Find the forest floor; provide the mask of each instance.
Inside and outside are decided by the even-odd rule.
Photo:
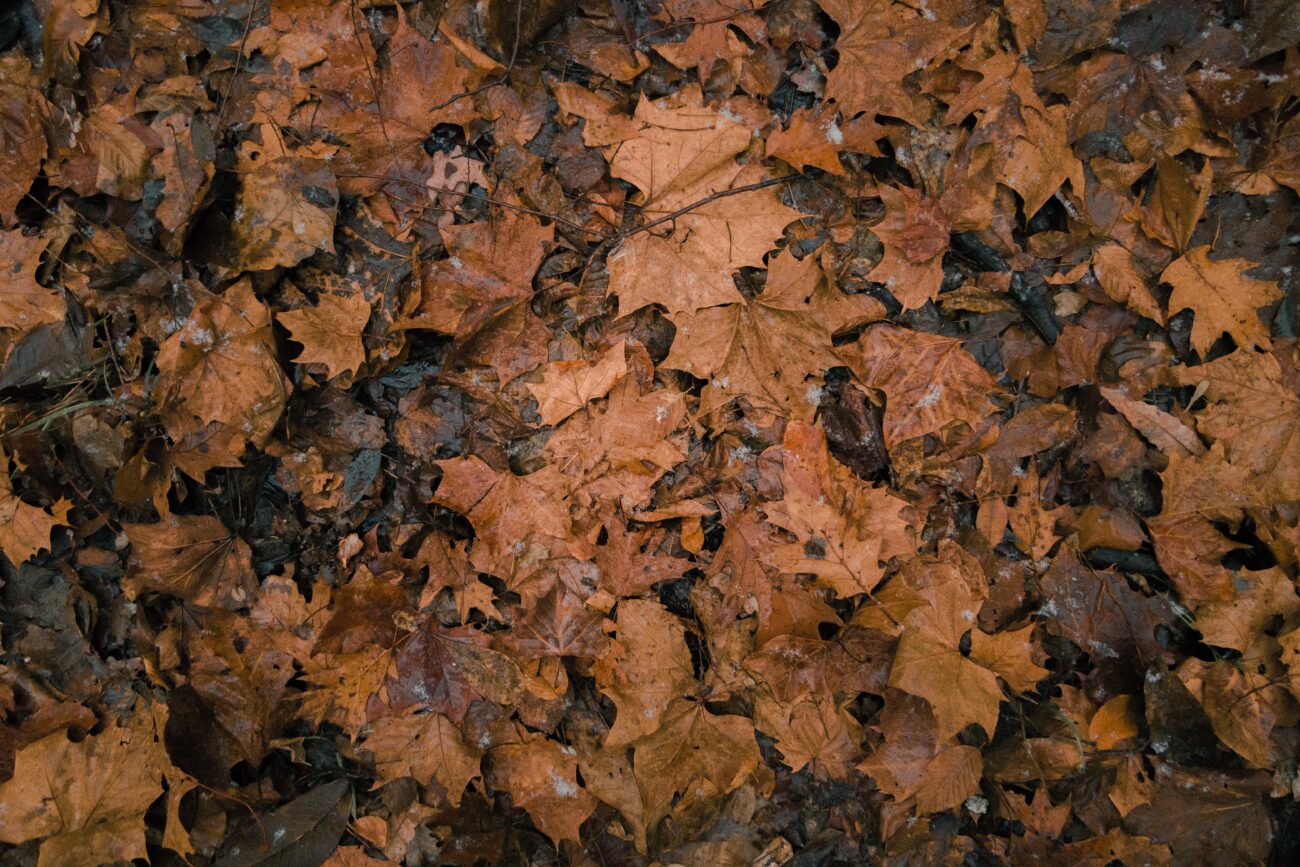
[[[1300,8],[1287,0],[251,0],[23,0],[0,16],[0,867],[70,867],[146,860],[153,865],[700,865],[1293,864],[1300,861],[1300,347]]]

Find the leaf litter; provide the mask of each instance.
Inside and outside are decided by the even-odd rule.
[[[0,860],[7,864],[622,864],[1284,864],[1300,858],[1300,596],[1300,358],[1296,349],[1300,172],[1300,20],[1287,0],[1105,3],[849,0],[195,0],[185,3],[22,0],[0,17],[0,631]]]

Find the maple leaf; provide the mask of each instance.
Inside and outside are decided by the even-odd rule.
[[[479,774],[480,753],[467,744],[456,726],[443,714],[409,711],[403,714],[383,717],[374,724],[362,747],[373,754],[376,770],[381,780],[387,783],[408,775],[427,787],[434,779],[445,789],[452,806],[459,806],[465,788],[471,780]]]
[[[1244,273],[1256,264],[1240,259],[1213,260],[1209,258],[1210,246],[1202,246],[1190,250],[1165,268],[1159,278],[1174,287],[1169,299],[1170,312],[1191,308],[1195,313],[1191,334],[1191,344],[1203,357],[1225,331],[1241,347],[1268,346],[1268,330],[1260,320],[1259,309],[1282,298],[1282,290],[1274,283],[1249,277]]]
[[[43,837],[37,867],[60,865],[93,867],[107,860],[120,861],[146,857],[145,812],[163,791],[162,780],[174,770],[162,747],[157,729],[147,715],[140,711],[127,727],[110,726],[101,733],[73,743],[62,729],[22,748],[17,754],[13,777],[0,785],[0,841],[16,844]]]
[[[482,329],[470,339],[464,350],[466,361],[492,367],[503,387],[519,376],[547,360],[547,344],[551,336],[550,332],[524,299],[507,307],[492,319],[489,328]]]
[[[714,192],[724,187],[718,185],[734,171],[734,158],[749,146],[751,139],[749,130],[714,109],[703,105],[703,95],[698,87],[688,86],[678,94],[658,100],[641,99],[635,111],[636,136],[618,145],[610,162],[610,173],[638,187],[648,203],[682,205],[693,201],[687,191]]]
[[[442,227],[439,232],[449,257],[426,262],[421,267],[421,302],[406,327],[430,329],[467,338],[510,309],[515,303],[532,296],[532,280],[554,237],[553,227],[544,227],[534,218],[507,212],[489,221]]]
[[[1150,198],[1144,208],[1143,230],[1164,244],[1179,251],[1187,251],[1196,227],[1203,217],[1212,186],[1213,170],[1208,160],[1196,175],[1181,162],[1168,156],[1162,156],[1156,163],[1156,176]]]
[[[755,710],[756,725],[765,733],[775,738],[777,748],[793,772],[797,772],[812,764],[816,776],[828,776],[834,779],[847,779],[862,736],[862,728],[846,709],[828,697],[822,696],[812,700],[804,700],[788,705],[760,697]]]
[[[202,445],[198,454],[185,453],[174,456],[178,464],[199,479],[213,465],[237,466],[245,443],[264,444],[279,418],[290,388],[279,366],[267,307],[256,297],[247,278],[226,289],[222,295],[203,295],[180,328],[165,340],[159,348],[157,363],[160,373],[152,393],[171,438],[183,443],[197,437],[206,439],[208,425],[215,424],[226,434],[227,440]],[[192,387],[197,382],[205,383],[203,388]]]
[[[534,736],[519,744],[510,744],[493,748],[487,755],[488,769],[485,778],[490,786],[510,793],[514,804],[528,811],[540,830],[557,842],[564,840],[580,841],[579,827],[595,808],[596,802],[577,779],[577,759],[573,751],[553,741]]]
[[[537,603],[514,628],[510,642],[522,659],[535,659],[547,657],[576,656],[594,658],[601,655],[607,643],[599,628],[601,617],[598,613],[586,607],[577,595],[556,585],[539,599]]]
[[[640,233],[621,244],[609,257],[610,293],[619,296],[621,313],[629,313],[649,304],[662,304],[671,312],[691,311],[739,299],[731,275],[743,266],[762,266],[764,255],[775,246],[785,226],[799,217],[799,213],[781,203],[779,193],[768,187],[725,197],[700,206],[672,221],[670,233],[662,236],[649,232]],[[677,198],[698,200],[720,190],[733,189],[762,181],[762,173],[746,167],[723,168]],[[645,206],[647,217],[661,216],[674,210],[668,201]]]
[[[204,607],[217,605],[228,608],[241,608],[249,603],[258,584],[251,566],[251,553],[246,543],[212,516],[172,516],[157,524],[124,524],[123,528],[132,544],[131,571],[122,584],[132,599],[144,592],[166,593],[179,598],[188,604]]]
[[[196,149],[195,138],[202,138],[202,132],[196,129],[192,115],[179,112],[156,117],[151,127],[164,143],[164,148],[151,159],[152,172],[163,180],[163,197],[158,206],[157,217],[166,232],[167,249],[174,255],[180,254],[189,222],[202,203],[215,172],[213,162],[200,155],[201,144]]]
[[[1246,671],[1252,670],[1276,682],[1283,682],[1285,669],[1280,663],[1282,648],[1278,637],[1290,634],[1300,618],[1300,601],[1289,578],[1279,569],[1272,568],[1252,573],[1236,582],[1239,592],[1230,600],[1203,603],[1196,609],[1196,626],[1207,644],[1234,650],[1241,654],[1240,663]],[[1268,694],[1273,689],[1266,687],[1259,691]]]
[[[1236,519],[1256,497],[1246,497],[1246,491],[1258,496],[1259,489],[1247,484],[1248,472],[1244,467],[1234,467],[1226,462],[1221,445],[1217,444],[1205,455],[1191,458],[1170,457],[1168,466],[1162,473],[1162,511],[1147,521],[1158,559],[1173,581],[1181,599],[1194,607],[1205,601],[1228,600],[1235,595],[1234,574],[1222,565],[1223,558],[1240,545],[1226,538],[1210,522],[1216,519]]]
[[[333,595],[333,610],[318,632],[312,652],[351,653],[368,644],[392,647],[406,631],[396,626],[410,617],[412,612],[406,592],[400,585],[401,573],[394,570],[375,577],[363,564],[345,585],[337,589]]]
[[[819,429],[794,421],[787,429],[782,448],[783,466],[781,477],[784,499],[766,508],[768,520],[796,536],[796,542],[779,547],[774,554],[782,571],[811,573],[842,598],[871,592],[885,574],[881,561],[914,553],[913,529],[903,514],[908,505],[881,488],[864,485],[838,463],[832,464],[824,434]]]
[[[1294,389],[1287,386],[1278,356],[1243,348],[1207,364],[1176,371],[1179,381],[1202,389],[1208,402],[1205,408],[1193,414],[1198,430],[1221,446],[1228,463],[1251,474],[1254,488],[1266,498],[1278,502],[1294,499],[1300,495],[1300,475],[1296,471],[1300,457],[1300,401]]]
[[[443,473],[443,480],[434,496],[434,501],[463,514],[475,528],[477,537],[471,561],[479,570],[501,575],[510,575],[530,537],[537,536],[561,540],[570,537],[571,527],[567,510],[543,489],[510,472],[498,473],[477,457],[462,457],[436,462]]]
[[[291,267],[319,250],[333,252],[333,234],[339,193],[335,176],[323,160],[285,155],[269,159],[254,159],[251,153],[245,155],[244,172],[232,227],[237,257],[231,264],[234,271],[260,271],[280,266]]]
[[[1059,539],[1055,529],[1057,521],[1070,513],[1066,507],[1051,509],[1044,504],[1043,492],[1035,465],[1031,460],[1028,471],[1018,479],[1015,491],[1017,499],[1016,505],[1009,513],[1010,526],[1016,537],[1018,547],[1037,560],[1047,555]]]
[[[26,332],[46,323],[62,321],[66,314],[67,305],[60,291],[40,285],[36,280],[36,272],[50,239],[40,235],[27,236],[20,230],[0,232],[0,256],[7,263],[0,291],[0,329],[13,329],[19,332]]]
[[[1081,62],[1062,85],[1068,97],[1069,139],[1075,141],[1088,134],[1099,132],[1122,137],[1141,125],[1143,137],[1164,146],[1171,155],[1186,149],[1197,136],[1199,124],[1184,115],[1191,101],[1181,76],[1166,68],[1156,68],[1120,52],[1108,51],[1096,53]]]
[[[983,228],[989,222],[983,211],[983,199],[993,193],[993,184],[1002,184],[1021,195],[1025,215],[1035,215],[1068,179],[1077,193],[1085,189],[1084,171],[1067,138],[1067,113],[1064,105],[1046,106],[1035,89],[1033,69],[1008,51],[984,58],[979,50],[967,56],[975,62],[966,70],[981,76],[980,82],[953,96],[943,95],[948,104],[945,123],[962,123],[972,114],[978,115],[973,129],[962,143],[962,151],[947,166],[950,177],[955,166],[965,170],[966,177],[950,178],[942,198],[954,221],[964,227]]]
[[[982,601],[960,575],[949,573],[943,582],[936,581],[927,591],[927,603],[912,610],[902,620],[902,631],[889,676],[891,686],[926,699],[934,710],[938,735],[946,739],[972,723],[979,724],[989,736],[995,731],[1002,695],[995,673],[962,654],[960,647],[963,635],[974,628],[975,615]]]
[[[882,790],[900,804],[913,800],[921,814],[938,812],[956,807],[977,791],[983,765],[979,750],[969,746],[952,743],[936,733],[934,716],[922,701],[897,690],[888,690],[878,724],[884,736],[884,743],[857,767],[872,778]]]
[[[1173,618],[1173,609],[1160,597],[1145,597],[1132,590],[1122,576],[1110,571],[1095,571],[1088,568],[1067,548],[1062,547],[1042,581],[1043,591],[1054,627],[1090,655],[1096,670],[1088,679],[1097,683],[1099,693],[1110,695],[1134,691],[1140,683],[1139,673],[1152,661],[1160,659],[1165,652],[1156,636],[1156,627]]]
[[[328,377],[333,378],[343,374],[357,372],[365,361],[365,353],[361,337],[371,313],[370,304],[360,296],[322,295],[315,307],[305,307],[277,314],[276,318],[289,330],[292,338],[304,347],[296,359],[300,363],[319,363],[326,367]]]
[[[597,748],[595,741],[577,741],[575,745],[579,755],[579,768],[588,791],[599,800],[618,811],[638,851],[643,853],[648,852],[646,818],[642,795],[636,782],[626,746],[604,749]]]
[[[633,765],[636,782],[642,794],[648,826],[652,827],[669,812],[674,795],[706,783],[716,795],[724,795],[734,790],[754,771],[760,760],[751,720],[741,716],[710,714],[701,703],[677,698],[665,711],[659,729],[635,742],[633,749]]]
[[[841,58],[826,80],[826,94],[852,112],[869,111],[920,124],[921,118],[913,105],[913,95],[904,86],[903,79],[932,60],[961,35],[962,30],[936,18],[927,10],[919,10],[891,0],[871,0],[867,2],[852,0],[818,0],[818,5],[839,24],[841,31],[835,45]]]
[[[548,364],[544,369],[541,383],[527,385],[538,403],[538,409],[543,426],[555,426],[591,401],[604,396],[627,372],[624,344],[619,341],[594,362],[579,361],[559,361]]]
[[[766,642],[761,649],[744,660],[745,668],[757,676],[778,701],[791,705],[804,698],[852,691],[879,692],[885,688],[885,665],[895,646],[891,637],[875,630],[855,628],[839,640],[827,641],[814,637],[779,635]]]
[[[671,222],[665,235],[643,231],[626,240],[608,256],[610,272],[609,294],[617,295],[624,315],[650,303],[664,304],[671,312],[689,311],[741,300],[730,275],[741,266],[762,266],[764,255],[776,244],[785,226],[800,216],[782,203],[777,192],[769,187],[726,196],[696,207]],[[617,145],[609,167],[613,174],[634,184],[644,195],[642,210],[647,219],[664,216],[721,192],[759,182],[765,177],[761,168],[739,166],[732,158],[747,147],[751,139],[748,129],[703,106],[699,88],[688,87],[678,95],[653,102],[642,99],[635,112],[641,135]]]
[[[323,652],[304,654],[300,659],[303,667],[302,678],[308,685],[299,698],[299,711],[305,719],[316,725],[328,721],[350,732],[358,732],[370,719],[371,705],[390,677],[395,676],[393,654],[388,650],[371,645],[350,653],[332,654]]]
[[[743,43],[728,30],[735,26],[752,39],[760,38],[763,32],[763,20],[751,13],[764,6],[769,0],[740,0],[739,4],[721,0],[668,0],[664,8],[674,22],[694,21],[693,26],[685,41],[655,45],[655,50],[680,69],[697,68],[703,80],[717,61],[728,59],[746,50]]]
[[[1153,842],[1150,838],[1129,834],[1120,828],[1113,828],[1104,834],[1084,840],[1067,843],[1060,850],[1063,856],[1070,859],[1071,863],[1101,865],[1115,863],[1152,865],[1152,867],[1166,867],[1174,862],[1168,845]]]
[[[0,224],[12,225],[15,209],[30,189],[48,152],[48,145],[43,128],[44,113],[48,105],[34,79],[31,61],[20,53],[6,53],[3,59],[4,68],[0,75]]]
[[[826,369],[839,364],[831,345],[831,335],[862,320],[883,314],[883,308],[864,296],[846,296],[830,287],[813,257],[797,260],[788,252],[770,261],[765,289],[755,298],[737,298],[738,303],[670,315],[678,331],[665,365],[707,380],[701,410],[707,412],[740,396],[754,404],[802,421],[810,421],[817,407],[821,390],[816,381]]]
[[[1174,864],[1210,859],[1233,863],[1256,863],[1267,858],[1270,845],[1270,820],[1265,803],[1267,774],[1261,783],[1258,777],[1242,777],[1212,771],[1199,775],[1190,773],[1158,760],[1155,764],[1155,793],[1150,803],[1137,806],[1125,819],[1124,829],[1170,846]]]
[[[960,340],[911,330],[890,324],[869,327],[854,345],[839,350],[840,357],[863,385],[883,391],[887,399],[884,426],[887,444],[892,447],[906,440],[934,432],[955,421],[964,421],[974,428],[995,409],[988,396],[996,390],[993,379],[962,346]]]
[[[1120,243],[1107,243],[1098,248],[1093,254],[1092,267],[1098,282],[1111,299],[1124,304],[1133,312],[1159,323],[1164,323],[1165,319],[1158,303],[1155,299],[1148,284],[1149,275],[1142,273],[1135,257]]]
[[[487,647],[490,637],[470,627],[442,628],[427,621],[396,649],[394,672],[386,687],[389,703],[394,710],[421,707],[444,714],[454,722],[460,721],[476,698],[482,697],[500,704],[510,704],[518,699],[522,685],[522,675],[517,664],[506,655]]]
[[[179,730],[194,741],[202,766],[195,769],[196,776],[214,781],[227,780],[229,769],[242,760],[254,765],[260,763],[293,716],[293,704],[289,699],[289,682],[295,675],[293,660],[280,635],[256,627],[244,617],[217,608],[206,613],[203,630],[187,636],[184,651],[189,659],[187,684],[182,691],[173,693],[169,723],[169,742]]]
[[[773,131],[766,139],[766,155],[777,157],[798,168],[811,166],[842,176],[846,171],[839,158],[840,151],[850,151],[879,156],[881,152],[876,142],[885,136],[887,129],[877,124],[867,114],[847,121],[839,117],[838,105],[826,104],[815,110],[803,108],[797,109],[791,116],[787,128]]]
[[[884,284],[906,310],[920,307],[937,297],[943,278],[942,257],[949,244],[949,228],[947,219],[936,202],[911,187],[881,186],[879,191],[886,208],[885,220],[870,229],[884,244],[883,260],[869,273],[870,279]]]
[[[652,496],[654,483],[687,457],[685,433],[678,432],[687,413],[684,393],[664,388],[643,394],[634,377],[626,377],[611,391],[604,410],[593,407],[588,413],[568,420],[547,442],[543,452],[548,464],[528,477],[530,482],[584,509],[592,501],[615,500],[628,512],[644,506]]]
[[[629,599],[620,602],[617,613],[617,643],[612,652],[597,662],[595,671],[598,687],[615,705],[617,715],[605,741],[606,747],[623,746],[657,730],[668,707],[678,697],[689,695],[695,684],[694,672],[681,623],[655,600]]]
[[[414,145],[423,140],[426,130],[440,123],[464,123],[475,116],[473,108],[454,98],[469,91],[474,75],[460,61],[460,56],[469,48],[461,39],[446,40],[435,37],[431,39],[414,26],[405,10],[397,9],[397,25],[387,52],[389,64],[388,74],[375,97],[379,103],[379,118],[392,118],[391,129],[385,135],[409,141]],[[441,33],[457,34],[448,29],[440,28]]]
[[[86,118],[86,127],[81,133],[77,155],[63,165],[63,170],[70,170],[64,180],[87,195],[97,192],[128,200],[141,200],[151,158],[160,145],[150,129],[126,109],[126,105],[116,102],[102,102]]]
[[[0,461],[0,549],[13,565],[19,566],[36,556],[43,550],[51,550],[51,534],[56,527],[69,526],[67,519],[72,504],[63,498],[47,509],[31,505],[23,501],[13,490],[9,474],[10,460],[7,454],[0,452],[4,459]]]
[[[1050,672],[1032,660],[1030,652],[1031,644],[1030,638],[1035,628],[1032,623],[1017,630],[1009,630],[992,635],[976,629],[971,632],[970,659],[997,674],[1014,693],[1030,692],[1038,682],[1049,676]]]
[[[1284,693],[1282,706],[1275,707],[1265,692],[1232,662],[1220,660],[1207,664],[1198,659],[1187,659],[1175,671],[1183,683],[1204,709],[1216,734],[1220,740],[1254,767],[1269,768],[1275,763],[1276,746],[1272,742],[1273,731],[1290,702]]]

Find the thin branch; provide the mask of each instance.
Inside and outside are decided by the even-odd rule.
[[[682,216],[711,202],[739,194],[762,189],[789,181],[800,176],[797,174],[790,174],[781,177],[771,178],[758,182],[716,192],[642,225],[618,233],[607,240],[607,244],[617,244],[639,233],[651,230],[657,226],[677,219]]]
[[[470,90],[455,95],[433,106],[429,111],[434,112],[447,107],[463,99],[471,97],[491,89],[505,84],[508,80],[516,63],[521,42],[523,2],[517,2],[516,8],[515,35],[514,43],[509,61],[498,78],[494,81],[488,82]]]
[[[214,132],[219,134],[226,109],[236,80],[238,76],[253,18],[257,8],[259,0],[252,0],[241,37],[232,73],[226,88],[214,127]]]

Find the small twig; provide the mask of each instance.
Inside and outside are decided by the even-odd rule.
[[[607,252],[624,241],[636,235],[650,230],[658,226],[675,220],[688,213],[711,202],[731,196],[764,188],[786,182],[800,175],[791,174],[716,192],[669,213],[636,227],[626,229],[606,238],[588,257],[588,267],[603,253]]]
[[[433,106],[429,111],[434,112],[447,107],[461,100],[505,84],[508,80],[516,63],[521,42],[523,2],[517,2],[516,13],[514,46],[508,63],[498,78],[494,81],[488,82],[470,90],[459,93]]]
[[[52,423],[79,410],[116,404],[118,400],[114,398],[108,398],[81,402],[57,409],[17,428],[0,434],[6,438],[16,436]]]
[[[240,41],[233,70],[225,91],[214,127],[214,132],[219,133],[224,118],[224,114],[232,92],[234,84],[239,72],[252,22],[258,5],[259,0],[252,0]]]
[[[607,240],[606,244],[610,245],[619,243],[635,235],[652,229],[659,225],[672,221],[698,208],[717,200],[743,193],[758,190],[798,178],[799,174],[790,174],[716,192],[644,224],[618,233]]]

